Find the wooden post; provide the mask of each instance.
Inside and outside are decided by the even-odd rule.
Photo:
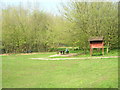
[[[102,53],[104,56],[104,46],[102,49]]]
[[[108,46],[106,51],[108,54],[109,49],[108,48]]]
[[[92,57],[92,51],[93,51],[91,47],[90,49],[90,54]]]

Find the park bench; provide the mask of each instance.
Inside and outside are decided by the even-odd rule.
[[[69,54],[69,51],[65,52],[65,50],[61,50],[57,52],[57,54],[61,53],[59,54],[66,54],[64,53]]]
[[[57,54],[65,54],[65,51],[63,50],[59,51],[58,50]]]

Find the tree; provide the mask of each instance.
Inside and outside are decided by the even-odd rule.
[[[118,15],[117,9],[118,11],[117,4],[118,3],[108,2],[74,2],[74,1],[64,6],[63,4],[63,10],[65,18],[71,23],[72,27],[70,27],[73,39],[73,43],[74,45],[78,45],[79,47],[84,49],[86,53],[86,49],[89,48],[88,38],[94,36],[104,36],[105,42],[105,44],[112,48],[117,47],[118,39],[118,26],[118,19],[117,15]]]

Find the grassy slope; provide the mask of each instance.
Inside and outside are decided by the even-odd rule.
[[[94,87],[101,88],[110,88],[108,87],[114,88],[118,86],[117,79],[118,81],[118,59],[103,59],[85,60],[70,60],[54,61],[50,61],[32,60],[28,58],[42,57],[46,57],[54,53],[45,53],[47,54],[42,54],[24,55],[18,55],[3,56],[3,88],[11,88],[15,87],[19,88],[23,88],[27,87],[32,88],[96,88]]]

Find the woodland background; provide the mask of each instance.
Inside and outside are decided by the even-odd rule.
[[[86,52],[89,48],[89,44],[88,39],[91,37],[99,36],[103,36],[104,37],[105,45],[111,49],[118,48],[118,33],[119,35],[118,28],[118,3],[116,2],[76,2],[72,1],[74,2],[70,2],[67,4],[61,4],[62,9],[59,10],[61,14],[62,15],[54,15],[43,10],[40,10],[37,6],[33,9],[32,10],[21,5],[14,7],[16,6],[9,6],[5,8],[2,9],[2,43],[1,47],[2,53],[19,53],[28,51],[39,52],[48,51],[52,51],[53,49],[58,47],[62,45],[66,46],[75,47],[79,47],[79,49],[83,49]],[[29,7],[29,2],[28,5]]]

